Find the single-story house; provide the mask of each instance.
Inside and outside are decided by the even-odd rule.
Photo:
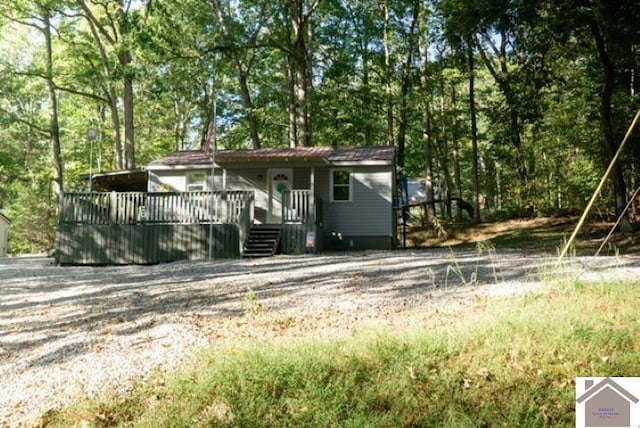
[[[112,226],[117,222],[131,226],[144,225],[147,231],[151,225],[186,223],[202,225],[200,232],[190,229],[189,234],[201,236],[198,240],[198,251],[183,250],[180,257],[201,258],[207,242],[216,241],[215,253],[230,257],[283,253],[297,253],[330,249],[389,249],[395,246],[396,223],[393,204],[396,193],[395,148],[390,146],[340,147],[270,148],[251,150],[180,151],[152,162],[142,170],[94,175],[92,188],[112,193],[111,198],[93,195],[91,201],[80,195],[63,203],[62,224],[77,229],[81,225]],[[222,232],[222,225],[237,225],[237,232]],[[75,241],[68,233],[62,235],[65,242]],[[141,242],[156,242],[145,236],[137,238]],[[220,250],[229,245],[235,248],[230,252]],[[121,189],[129,190],[119,196],[113,196]],[[132,188],[138,190],[141,195],[133,196]],[[104,238],[91,236],[93,242]],[[227,233],[233,233],[235,237],[229,238]],[[141,188],[146,179],[146,189]],[[127,177],[135,182],[127,183]]]
[[[5,215],[0,212],[0,257],[6,257],[8,252],[8,240],[9,230],[11,222]]]
[[[201,151],[180,151],[155,161],[148,165],[150,192],[173,191],[255,191],[255,224],[281,224],[283,220],[283,193],[290,191],[306,191],[322,203],[320,226],[326,238],[341,236],[343,241],[334,243],[351,248],[391,248],[394,244],[393,200],[395,179],[394,148],[389,146],[376,147],[324,147],[247,150],[223,150],[212,153]],[[211,181],[213,157],[215,166],[213,172],[215,179]],[[287,206],[284,211],[296,208]]]

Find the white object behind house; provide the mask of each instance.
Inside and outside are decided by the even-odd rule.
[[[408,199],[410,203],[416,203],[423,202],[427,200],[426,187],[425,180],[415,179],[407,179],[407,187]]]

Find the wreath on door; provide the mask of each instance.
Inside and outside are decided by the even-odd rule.
[[[273,178],[274,181],[281,181],[276,185],[275,189],[278,194],[281,194],[289,189],[287,185],[286,182],[288,179],[287,175],[281,173],[276,175]]]

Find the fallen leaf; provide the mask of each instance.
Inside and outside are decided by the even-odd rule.
[[[414,368],[410,366],[408,369],[410,378],[413,380],[415,380],[417,377]]]

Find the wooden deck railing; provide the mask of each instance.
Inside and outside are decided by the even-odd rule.
[[[253,192],[247,191],[215,192],[199,191],[201,192],[166,192],[148,193],[144,192],[104,193],[68,193],[63,195],[61,202],[61,211],[60,220],[61,224],[91,224],[95,225],[116,224],[190,224],[211,222],[216,223],[238,223],[245,206],[253,196]]]
[[[290,223],[313,224],[321,219],[321,202],[319,198],[315,198],[312,190],[292,190],[283,192],[282,201],[282,215],[283,223]]]

